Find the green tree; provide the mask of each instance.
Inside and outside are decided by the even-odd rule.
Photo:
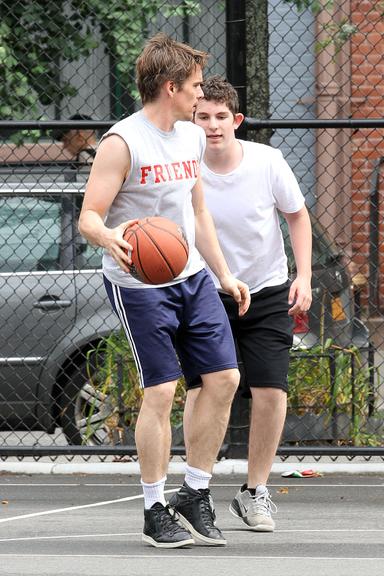
[[[62,98],[76,95],[76,89],[69,80],[64,81],[59,73],[63,62],[75,62],[89,55],[102,42],[123,87],[127,90],[132,89],[134,64],[148,31],[148,26],[160,13],[167,17],[198,13],[199,2],[184,0],[179,6],[163,0],[112,0],[108,2],[103,0],[0,0],[0,120],[13,120],[39,117],[39,104],[44,106],[54,104],[59,107]]]

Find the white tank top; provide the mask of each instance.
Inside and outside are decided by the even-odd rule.
[[[155,127],[140,111],[114,125],[103,137],[113,134],[119,135],[126,143],[130,151],[131,159],[131,170],[110,208],[105,221],[106,226],[112,228],[129,219],[157,216],[169,218],[182,227],[189,245],[189,257],[185,270],[172,282],[161,286],[172,285],[191,276],[203,268],[204,264],[195,246],[195,222],[191,192],[196,182],[198,169],[205,151],[205,135],[203,130],[191,122],[176,122],[171,132],[165,132]],[[105,251],[103,257],[103,272],[110,281],[121,286],[133,288],[149,288],[153,286],[142,283],[123,271],[109,254]]]
[[[206,203],[214,220],[219,241],[229,267],[234,276],[247,283],[252,294],[265,287],[283,284],[288,278],[287,262],[277,209],[283,212],[292,213],[301,209],[305,202],[295,176],[279,150],[266,145],[240,140],[243,150],[243,158],[239,166],[233,171],[225,175],[213,173],[203,161],[201,168]],[[220,287],[218,280],[211,271],[216,287]]]

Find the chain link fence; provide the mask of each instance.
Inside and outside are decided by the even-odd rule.
[[[97,140],[112,123],[140,108],[134,81],[134,64],[145,39],[159,30],[211,53],[206,73],[227,76],[238,89],[246,121],[240,136],[279,146],[298,179],[313,220],[313,306],[308,314],[296,318],[289,379],[288,414],[279,454],[383,455],[384,407],[384,360],[383,215],[382,186],[384,150],[383,37],[384,9],[380,2],[338,0],[330,6],[308,0],[268,0],[228,1],[100,0],[30,0],[0,1],[0,439],[0,457],[76,455],[105,457],[136,456],[133,431],[141,399],[134,364],[102,285],[100,250],[86,244],[77,231],[77,219]],[[249,405],[238,390],[221,456],[241,456],[246,454]],[[179,382],[173,414],[173,454],[184,454],[182,431],[183,384]],[[294,275],[292,252],[287,240],[288,261]]]

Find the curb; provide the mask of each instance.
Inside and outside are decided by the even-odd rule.
[[[0,474],[93,474],[109,474],[140,475],[140,470],[138,462],[118,463],[53,463],[31,462],[0,462]],[[312,468],[320,473],[333,474],[384,474],[384,463],[373,463],[369,462],[355,463],[347,462],[339,463],[306,462],[295,462],[273,463],[271,473],[281,474],[288,471],[296,470],[300,471]],[[247,460],[225,460],[215,463],[213,475],[247,474]],[[185,462],[169,462],[168,475],[185,474]]]

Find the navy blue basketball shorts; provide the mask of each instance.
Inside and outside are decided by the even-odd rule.
[[[251,295],[251,304],[246,314],[242,317],[238,316],[237,306],[232,299],[225,294],[220,295],[230,321],[237,348],[241,378],[240,387],[243,397],[251,397],[250,388],[255,387],[268,387],[277,388],[288,391],[288,379],[289,355],[293,342],[293,320],[288,314],[288,298],[290,285],[289,281],[281,285],[265,288],[256,293]]]
[[[125,288],[111,283],[104,277],[105,286],[114,310],[120,318],[132,350],[140,378],[141,387],[148,387],[175,380],[183,374],[187,385],[201,375],[238,367],[235,347],[231,329],[227,315],[211,278],[205,269],[183,281],[170,287],[158,287],[138,289]]]

